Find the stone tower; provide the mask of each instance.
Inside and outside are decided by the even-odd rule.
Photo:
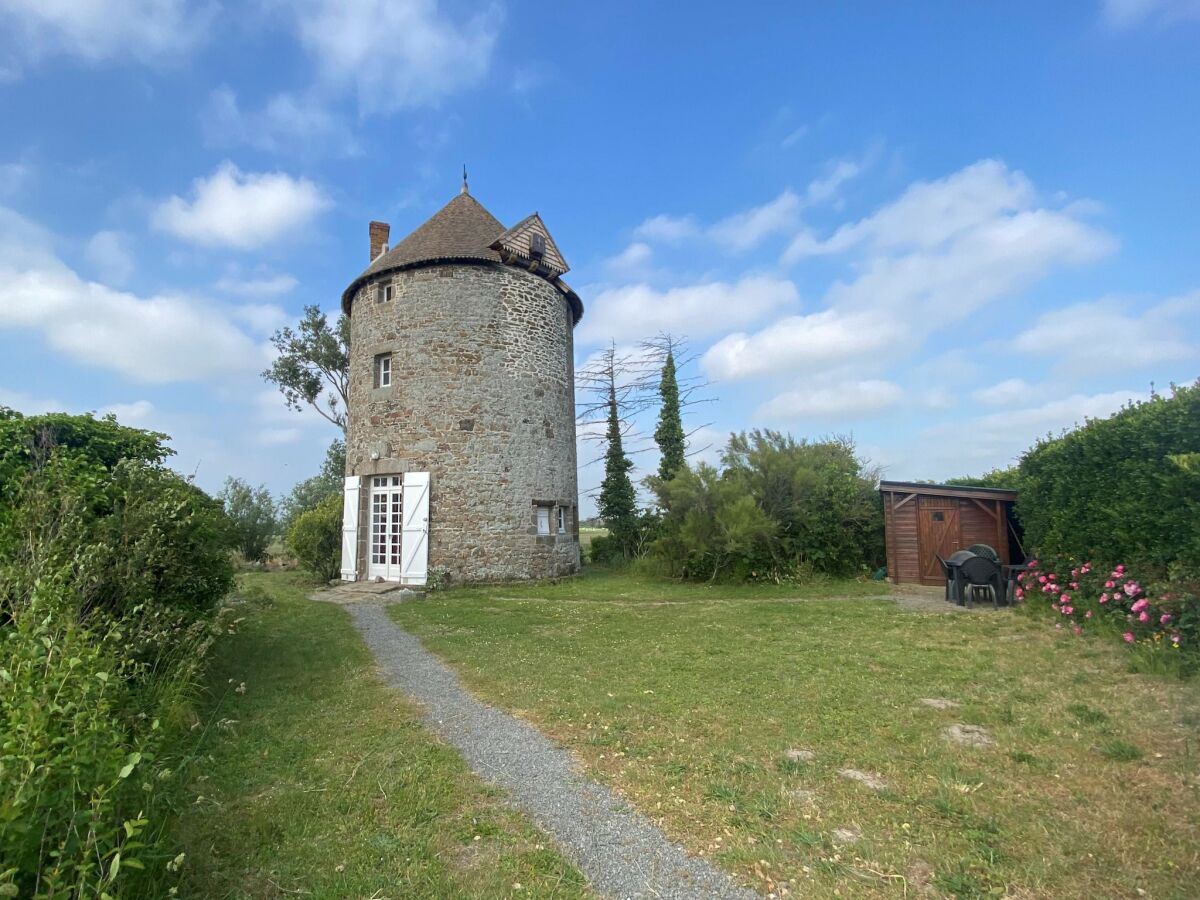
[[[342,563],[342,580],[384,579],[423,585],[431,573],[459,582],[535,579],[575,573],[579,566],[573,348],[573,328],[584,312],[579,298],[560,278],[569,268],[537,213],[507,229],[468,193],[464,179],[463,191],[413,233],[388,249],[389,225],[370,223],[370,265],[343,293],[342,306],[350,321],[350,376]]]

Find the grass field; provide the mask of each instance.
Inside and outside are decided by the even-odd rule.
[[[246,604],[238,633],[224,641],[214,665],[208,729],[200,743],[201,759],[191,768],[189,804],[172,835],[186,853],[180,896],[212,898],[400,898],[589,897],[581,875],[560,857],[543,835],[470,774],[457,754],[428,735],[405,700],[378,681],[368,654],[343,609],[305,599],[312,586],[292,572],[241,575],[241,586],[264,589],[271,602]]]
[[[1007,611],[962,615],[912,612],[872,596],[880,585],[831,583],[807,588],[690,586],[620,574],[594,573],[554,585],[455,590],[391,608],[396,620],[458,668],[475,693],[535,723],[576,753],[590,773],[613,785],[694,852],[705,854],[758,889],[811,897],[1002,896],[1017,898],[1194,898],[1200,879],[1200,717],[1196,685],[1128,673],[1123,648],[1055,633],[1044,623]],[[994,744],[981,749],[952,743],[945,733],[954,724],[982,726]],[[857,769],[884,782],[878,791],[838,773]],[[958,705],[933,709],[923,699],[945,700]],[[788,750],[809,751],[812,759],[789,758]]]

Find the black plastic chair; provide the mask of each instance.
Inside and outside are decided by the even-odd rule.
[[[945,601],[949,602],[956,600],[955,593],[955,578],[954,574],[946,560],[935,554],[935,556],[942,570],[945,581]]]
[[[998,564],[983,556],[974,556],[963,561],[958,568],[958,575],[963,588],[962,595],[968,607],[972,606],[973,601],[979,589],[986,589],[989,594],[995,608],[999,608],[999,601],[1003,591],[1001,568]]]
[[[988,544],[974,544],[967,549],[976,555],[984,557],[996,563],[1000,563],[1000,558],[996,550]]]

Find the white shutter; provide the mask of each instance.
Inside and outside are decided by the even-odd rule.
[[[411,472],[404,475],[403,484],[403,525],[401,550],[402,566],[400,579],[402,584],[426,585],[428,570],[429,514],[430,472]]]
[[[360,478],[356,476],[347,476],[344,480],[344,505],[343,512],[341,577],[343,581],[357,581],[357,562]]]

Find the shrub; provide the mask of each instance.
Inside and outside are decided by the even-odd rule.
[[[813,574],[848,575],[876,569],[883,554],[883,523],[875,473],[863,466],[849,440],[799,441],[771,430],[731,436],[720,470],[705,464],[679,471],[671,481],[649,480],[664,511],[654,550],[675,575],[692,578],[781,581]]]
[[[276,519],[274,503],[268,490],[264,486],[254,489],[241,479],[229,478],[218,496],[231,523],[237,546],[244,559],[249,562],[262,562],[265,558],[267,548],[276,530]]]
[[[341,539],[343,500],[339,494],[327,498],[313,509],[299,515],[288,534],[287,543],[292,552],[306,569],[322,580],[327,581],[334,579],[339,575],[341,563]]]
[[[1091,421],[1060,438],[1043,440],[1025,454],[1020,463],[1017,513],[1024,527],[1028,544],[1042,553],[1117,561],[1149,571],[1159,577],[1169,573],[1200,580],[1200,382],[1193,386],[1174,389],[1171,397],[1156,396],[1144,402],[1131,404],[1109,418]]]
[[[1057,630],[1067,629],[1077,635],[1095,629],[1114,631],[1124,643],[1144,655],[1170,653],[1182,658],[1174,669],[1184,671],[1200,666],[1200,598],[1188,591],[1146,581],[1122,563],[1110,568],[1061,558],[1044,558],[1030,561],[1028,571],[1019,574],[1016,596],[1030,607],[1052,614]]]

